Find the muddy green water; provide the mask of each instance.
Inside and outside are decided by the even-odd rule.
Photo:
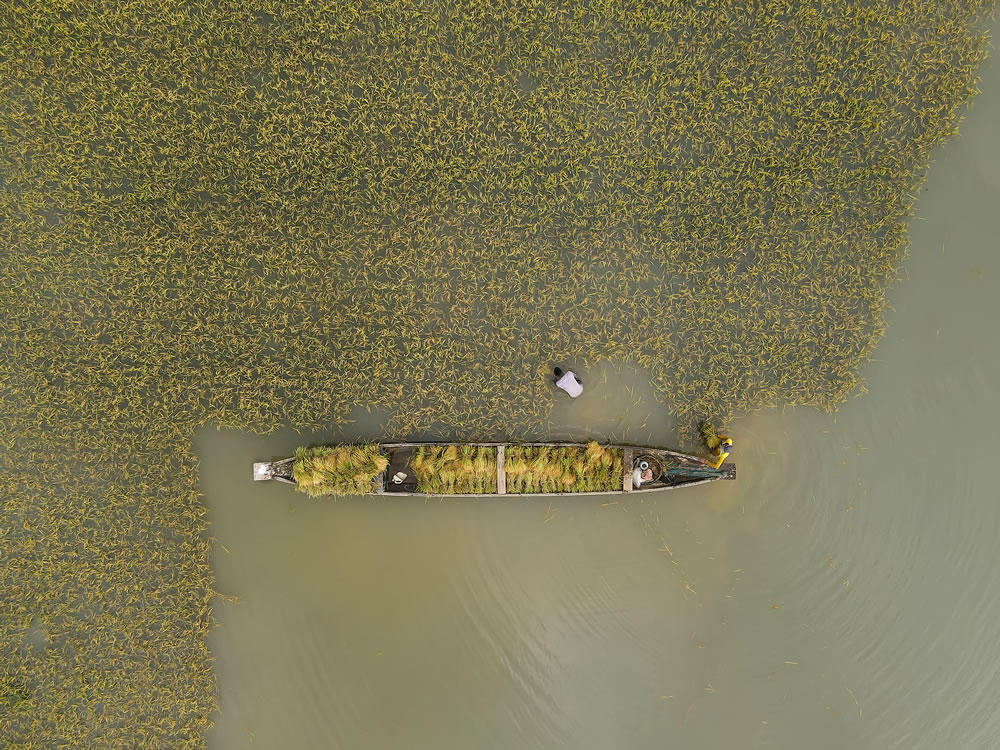
[[[996,213],[1000,207],[1000,64],[984,65],[982,89],[958,137],[938,152],[911,226],[912,252],[890,297],[889,331],[866,370],[868,393],[852,400],[833,416],[806,409],[768,410],[736,420],[739,480],[639,499],[371,500],[314,501],[278,484],[250,482],[252,461],[281,456],[310,439],[377,437],[387,416],[359,411],[357,421],[327,436],[282,433],[265,437],[205,428],[195,439],[215,540],[213,561],[220,591],[239,599],[216,606],[220,626],[212,636],[221,705],[208,741],[211,748],[832,748],[994,748],[1000,745],[1000,553],[1000,507],[993,431],[1000,425],[1000,337],[996,329],[1000,282]],[[584,370],[585,397],[557,405],[548,434],[557,437],[591,436],[672,445],[674,424],[651,396],[642,372],[607,363]]]

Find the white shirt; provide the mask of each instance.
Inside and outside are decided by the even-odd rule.
[[[632,476],[633,484],[635,488],[639,488],[644,481],[641,475],[643,471],[637,467],[633,471]]]
[[[566,371],[555,384],[560,388],[567,392],[571,397],[575,398],[582,394],[583,390],[582,386],[577,380],[575,374],[571,371]]]

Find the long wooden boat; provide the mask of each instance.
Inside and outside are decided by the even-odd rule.
[[[735,480],[736,464],[724,463],[717,469],[701,457],[661,448],[626,445],[612,445],[600,446],[606,451],[620,452],[621,468],[620,481],[613,480],[614,487],[592,491],[535,492],[508,489],[507,465],[511,454],[522,455],[525,448],[546,448],[557,451],[561,448],[576,448],[584,451],[592,444],[567,442],[507,443],[398,442],[377,444],[378,451],[388,462],[384,470],[373,476],[368,494],[431,497],[445,495],[459,495],[464,497],[519,496],[554,496],[619,493],[640,493],[694,486],[720,480]],[[419,491],[415,464],[419,466],[418,452],[451,447],[461,450],[484,448],[495,449],[496,463],[495,491],[481,492],[437,492]],[[253,480],[258,481],[274,480],[296,485],[293,469],[296,456],[270,462],[258,462],[253,465]],[[652,469],[653,479],[642,482],[640,486],[634,485],[634,473],[641,465]],[[620,454],[615,453],[616,464]],[[511,485],[517,484],[512,478]]]

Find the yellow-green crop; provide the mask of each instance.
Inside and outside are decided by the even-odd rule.
[[[264,431],[286,422],[301,427],[329,426],[356,403],[395,409],[394,438],[434,424],[454,437],[513,438],[544,421],[554,390],[542,375],[551,363],[628,357],[651,371],[659,396],[688,425],[777,402],[834,407],[848,395],[882,330],[885,289],[897,273],[905,242],[905,218],[934,146],[956,131],[956,108],[974,92],[976,66],[984,55],[986,0],[902,0],[893,3],[598,0],[584,4],[513,0],[332,2],[103,0],[13,0],[0,17],[0,746],[201,747],[215,699],[206,635],[211,625],[212,579],[190,436],[198,424],[213,423]]]

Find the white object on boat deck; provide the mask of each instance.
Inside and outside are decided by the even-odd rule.
[[[582,394],[583,388],[572,371],[567,371],[556,381],[555,385],[568,393],[571,397],[575,398]]]
[[[271,479],[272,475],[270,463],[262,462],[254,463],[254,481],[261,481]]]

